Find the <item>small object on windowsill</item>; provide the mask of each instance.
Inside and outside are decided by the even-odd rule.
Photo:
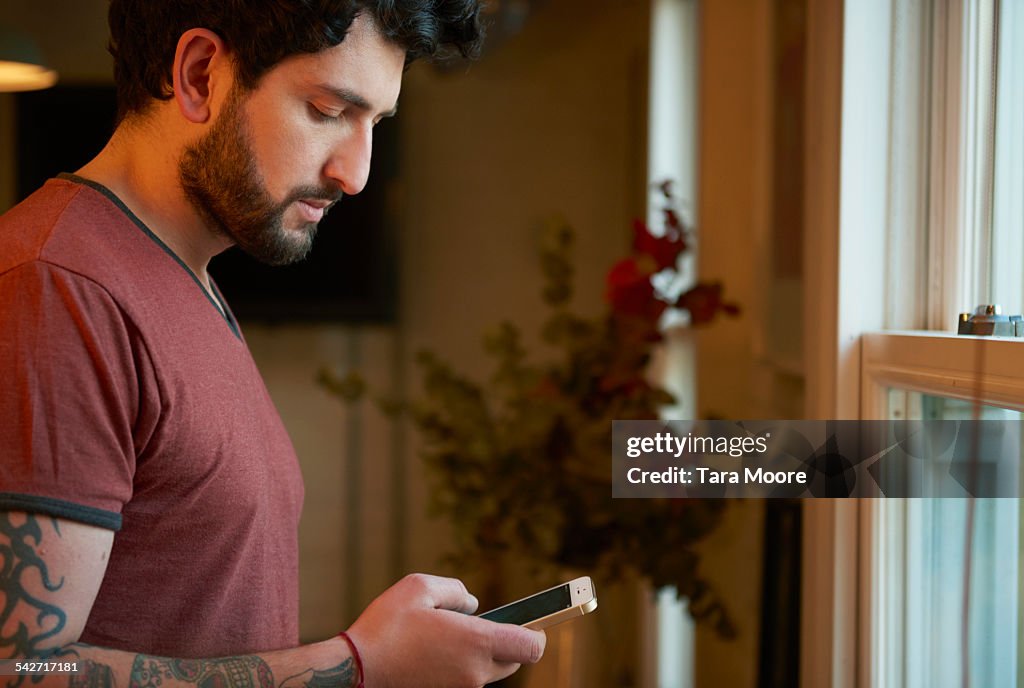
[[[958,335],[1017,337],[1024,337],[1024,317],[1017,315],[1008,316],[1002,315],[1000,305],[979,305],[973,313],[961,313],[958,322]]]

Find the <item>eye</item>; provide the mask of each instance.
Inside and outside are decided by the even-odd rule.
[[[309,110],[312,117],[318,121],[323,122],[330,122],[340,119],[342,112],[335,114],[325,112],[313,103],[309,103]]]

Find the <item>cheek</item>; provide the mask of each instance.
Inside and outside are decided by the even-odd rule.
[[[250,145],[253,161],[262,178],[266,190],[275,199],[285,198],[296,186],[315,184],[319,181],[326,154],[325,136],[312,127],[316,125],[295,121],[293,117],[272,116],[268,113],[261,113],[250,118]]]

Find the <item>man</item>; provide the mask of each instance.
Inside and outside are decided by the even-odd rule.
[[[104,151],[75,174],[54,179],[0,219],[0,606],[0,658],[56,657],[77,663],[74,686],[357,686],[478,686],[508,675],[543,654],[544,634],[471,617],[477,602],[457,580],[418,575],[405,578],[373,602],[346,633],[311,645],[297,646],[297,526],[303,491],[294,453],[231,314],[206,271],[210,258],[234,244],[269,263],[289,263],[308,252],[318,220],[342,195],[359,193],[367,180],[373,125],[395,111],[405,64],[448,45],[471,54],[479,40],[477,0],[111,0],[110,25],[121,121]],[[42,685],[67,685],[69,676],[48,673]]]

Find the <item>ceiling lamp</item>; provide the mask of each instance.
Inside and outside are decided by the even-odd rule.
[[[57,73],[43,65],[41,53],[33,40],[24,34],[0,26],[0,92],[28,91],[49,88],[57,82]]]

